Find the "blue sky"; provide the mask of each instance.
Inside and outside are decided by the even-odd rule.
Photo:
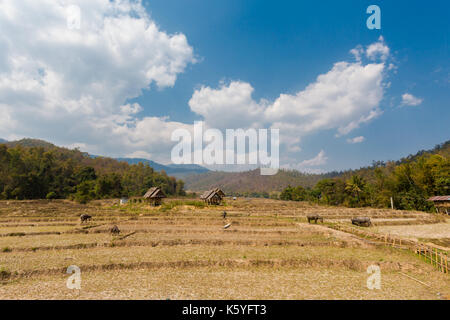
[[[31,119],[22,119],[13,112],[22,106],[12,103],[21,99],[0,87],[0,106],[8,117],[8,123],[17,123],[0,130],[0,136],[7,138],[30,136],[46,139],[67,146],[77,146],[89,152],[114,156],[141,156],[165,163],[169,146],[162,148],[154,141],[148,141],[141,137],[154,134],[150,128],[138,131],[139,121],[159,118],[172,123],[172,128],[178,125],[192,125],[194,120],[205,120],[209,116],[189,104],[195,92],[207,88],[220,91],[234,83],[248,84],[252,88],[251,103],[260,104],[262,98],[272,104],[283,94],[294,96],[316,82],[318,76],[329,73],[337,62],[355,63],[355,58],[349,51],[359,45],[366,50],[370,44],[379,43],[389,50],[389,57],[380,61],[365,59],[361,65],[384,63],[382,79],[382,97],[359,114],[367,117],[370,107],[378,112],[377,116],[362,122],[349,132],[338,136],[336,132],[349,123],[328,124],[308,132],[291,130],[286,134],[300,137],[292,145],[281,149],[281,157],[294,168],[316,171],[338,170],[369,165],[372,160],[396,159],[448,140],[450,135],[449,125],[449,31],[448,14],[450,7],[449,1],[435,1],[431,4],[420,1],[265,1],[143,0],[142,5],[148,15],[147,20],[156,24],[160,34],[172,37],[177,34],[185,37],[180,50],[153,38],[135,39],[122,43],[123,55],[131,60],[133,50],[142,50],[142,54],[154,50],[182,65],[176,71],[163,75],[150,76],[142,81],[133,75],[134,65],[120,66],[91,62],[98,51],[80,50],[80,55],[71,60],[75,65],[71,71],[75,79],[69,88],[60,88],[58,97],[50,97],[44,85],[37,94],[44,101],[73,101],[74,109],[85,110],[85,101],[107,101],[111,106],[86,111],[86,118],[74,118],[72,109],[49,121],[49,114],[42,114]],[[51,64],[47,48],[65,51],[50,41],[38,51],[32,46],[24,48],[15,43],[19,38],[2,44],[10,49],[9,59],[23,55],[50,75],[52,70],[68,81],[67,71]],[[111,73],[110,77],[120,77],[125,67],[129,71],[123,78],[127,90],[110,101],[108,96],[120,84],[107,79],[93,79],[89,89],[102,82],[109,90],[99,90],[89,96],[80,79],[91,79],[95,73]],[[366,8],[373,3],[381,8],[381,30],[368,30]],[[102,6],[95,7],[85,1],[79,1],[84,24],[90,20],[89,12],[105,10]],[[127,112],[127,128],[121,127],[119,105],[139,104],[139,110]],[[11,16],[3,16],[5,26],[17,32],[26,28]],[[90,127],[78,126],[68,133],[61,118],[75,124],[89,118],[94,123]],[[402,97],[405,93],[411,95],[415,102],[402,104]],[[319,160],[311,168],[302,166],[301,162],[313,159]],[[9,78],[14,78],[5,64],[2,71],[0,54],[0,70]],[[54,110],[59,107],[43,103],[39,110]],[[114,117],[115,124],[97,125]],[[359,143],[349,143],[350,139],[362,137]],[[24,11],[32,7],[31,2],[25,1]],[[121,28],[122,32],[134,33],[133,29]],[[127,9],[120,7],[121,12],[133,16]],[[164,131],[157,122],[155,126],[157,132]],[[43,8],[53,12],[52,5]],[[248,111],[243,103],[242,114]],[[35,27],[44,22],[37,19]],[[156,63],[148,56],[146,62]],[[115,140],[114,134],[122,135]]]
[[[399,72],[392,76],[392,85],[382,103],[384,113],[377,119],[354,132],[367,138],[363,144],[349,144],[343,139],[335,139],[333,130],[305,138],[302,144],[304,154],[301,160],[311,158],[324,148],[331,160],[328,169],[342,169],[367,165],[373,160],[397,159],[424,148],[429,148],[450,138],[449,71],[449,26],[447,14],[450,8],[448,1],[437,1],[433,4],[420,1],[278,1],[196,1],[156,0],[144,2],[152,17],[170,32],[181,31],[186,34],[201,62],[192,66],[180,77],[174,87],[157,92],[152,91],[136,100],[146,107],[146,112],[170,116],[173,120],[184,121],[201,120],[199,116],[189,110],[187,104],[194,88],[200,84],[215,87],[220,80],[241,80],[253,83],[255,98],[275,99],[280,93],[293,93],[302,89],[322,73],[328,71],[334,62],[349,59],[349,50],[358,44],[370,44],[382,34],[395,56]],[[374,3],[380,7],[382,15],[382,28],[370,30],[366,27],[366,7]],[[411,92],[424,100],[420,107],[399,107],[403,92]]]

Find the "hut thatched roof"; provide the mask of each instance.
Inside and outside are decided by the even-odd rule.
[[[144,199],[161,198],[166,198],[166,196],[162,190],[158,187],[153,187],[149,189],[144,196]]]
[[[215,188],[204,192],[200,197],[200,199],[210,199],[216,195],[222,198],[225,196],[224,192],[220,189],[219,188]]]
[[[450,196],[446,195],[448,196],[435,196],[428,199],[428,201],[439,202],[443,202],[450,201]]]

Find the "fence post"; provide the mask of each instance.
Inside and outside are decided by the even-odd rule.
[[[445,256],[445,264],[446,272],[448,275],[448,258],[449,257]]]
[[[439,271],[438,255],[437,249],[435,247],[435,255],[436,265]]]

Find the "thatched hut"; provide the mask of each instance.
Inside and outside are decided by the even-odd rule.
[[[143,198],[149,202],[151,204],[155,206],[157,206],[161,205],[163,197],[164,198],[166,198],[166,196],[162,190],[158,187],[151,187],[146,193]]]
[[[435,196],[428,199],[428,201],[432,201],[433,202],[437,212],[439,213],[450,214],[450,196],[446,195],[448,196]]]
[[[224,197],[225,197],[225,193],[220,189],[219,188],[215,188],[204,192],[200,197],[200,199],[204,200],[207,204],[219,205]]]

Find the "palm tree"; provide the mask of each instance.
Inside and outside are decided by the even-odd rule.
[[[349,192],[357,197],[357,200],[360,205],[360,194],[363,190],[365,186],[365,182],[363,178],[362,178],[357,175],[353,175],[346,183],[346,185],[345,189]]]

